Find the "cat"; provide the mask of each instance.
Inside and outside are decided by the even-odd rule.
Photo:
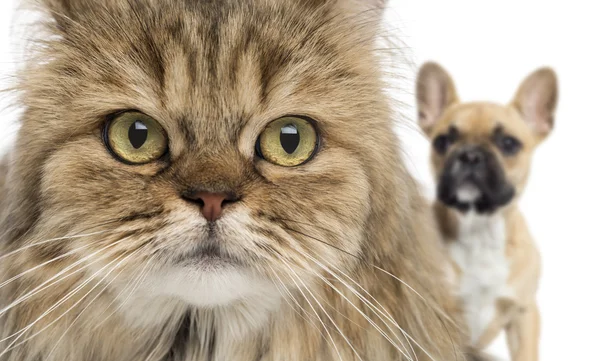
[[[453,316],[454,301],[444,283],[444,261],[428,207],[401,158],[390,101],[387,97],[376,42],[386,3],[380,0],[39,0],[45,34],[19,76],[21,125],[16,142],[5,162],[0,197],[0,361],[196,361],[462,360],[466,339],[460,321]]]

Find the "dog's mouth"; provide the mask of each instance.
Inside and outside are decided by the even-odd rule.
[[[437,194],[439,200],[446,205],[464,212],[473,210],[479,213],[492,213],[510,203],[514,198],[516,194],[515,188],[507,181],[503,169],[494,157],[487,154],[482,158],[486,160],[476,166],[465,165],[456,157],[449,157],[438,183]]]
[[[458,202],[466,204],[471,204],[477,202],[482,196],[482,191],[477,185],[472,182],[467,182],[459,186],[456,190],[456,198]]]
[[[462,212],[467,212],[473,210],[479,213],[493,213],[497,210],[509,204],[515,196],[515,189],[507,183],[497,189],[492,189],[487,185],[482,185],[475,182],[467,182],[451,185],[440,183],[438,187],[438,199],[447,206],[460,210]]]

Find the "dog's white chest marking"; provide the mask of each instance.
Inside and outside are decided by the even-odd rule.
[[[509,262],[505,254],[506,239],[505,220],[499,215],[479,215],[471,212],[459,218],[457,240],[450,245],[450,254],[462,272],[458,291],[463,305],[465,314],[471,333],[471,341],[476,344],[494,317],[496,310],[496,301],[503,296],[509,296],[510,291],[507,285],[509,274]]]

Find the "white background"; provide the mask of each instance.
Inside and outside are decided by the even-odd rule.
[[[542,285],[538,296],[542,314],[541,360],[600,360],[597,350],[600,318],[600,298],[598,293],[600,269],[600,238],[599,233],[600,178],[597,159],[600,135],[600,114],[597,106],[600,81],[600,22],[597,18],[600,13],[592,1],[577,0],[563,1],[506,0],[498,1],[470,0],[391,0],[392,8],[388,15],[416,64],[429,60],[439,61],[454,77],[462,100],[490,100],[505,103],[511,99],[521,80],[538,66],[553,66],[559,75],[561,95],[554,134],[537,150],[529,185],[521,204],[532,232],[541,249],[544,262]],[[15,21],[15,0],[0,0],[0,87],[5,87],[11,83],[10,75],[19,59],[16,55],[22,32],[20,28],[11,26]],[[414,126],[404,126],[398,130],[406,143],[407,157],[417,177],[431,190],[431,182],[428,165],[428,143]],[[0,113],[0,149],[7,146],[14,133],[14,112],[3,109]],[[397,96],[410,104],[403,111],[412,120],[414,113],[412,84]],[[492,349],[498,355],[506,358],[506,349],[500,340]],[[3,95],[0,99],[0,111],[11,101]],[[404,74],[412,78],[417,69],[413,68]]]

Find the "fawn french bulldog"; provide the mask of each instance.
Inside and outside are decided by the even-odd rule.
[[[557,78],[553,70],[546,68],[538,69],[523,81],[510,105],[502,105],[486,102],[460,103],[452,78],[442,67],[434,63],[425,63],[419,72],[417,84],[417,98],[420,126],[432,142],[432,167],[437,184],[437,197],[434,208],[439,226],[455,271],[456,289],[463,314],[469,327],[472,347],[482,351],[505,329],[512,361],[534,361],[538,359],[539,315],[536,298],[541,265],[539,253],[518,207],[518,200],[526,185],[533,152],[552,130],[558,95]]]

